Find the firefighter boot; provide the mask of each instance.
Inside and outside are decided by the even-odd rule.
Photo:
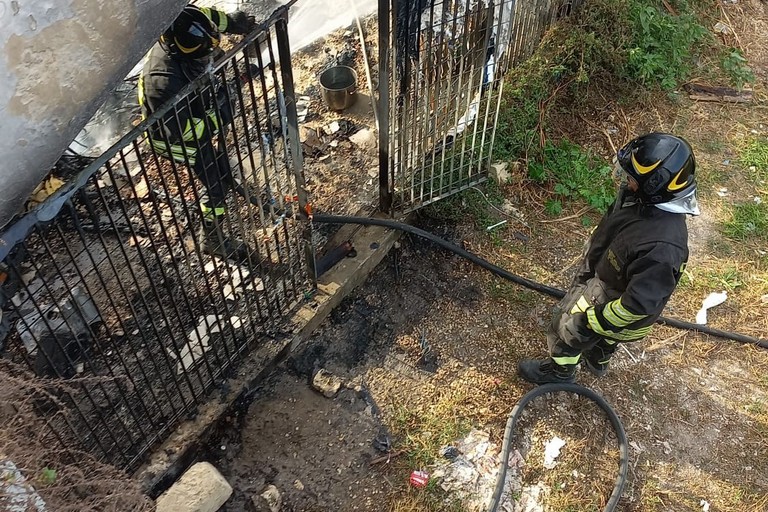
[[[602,377],[607,373],[609,362],[611,357],[616,350],[618,346],[616,342],[610,342],[602,338],[594,347],[587,352],[583,354],[582,360],[586,368],[589,372],[597,377]]]
[[[251,252],[248,246],[241,240],[229,237],[224,234],[221,224],[218,219],[212,218],[204,218],[199,235],[199,241],[201,245],[201,249],[207,254],[233,260],[241,263],[248,262]]]
[[[521,360],[518,364],[518,373],[520,377],[527,381],[535,384],[556,383],[573,383],[575,380],[575,365],[562,366],[556,363],[550,358],[543,360],[532,360],[534,359]]]

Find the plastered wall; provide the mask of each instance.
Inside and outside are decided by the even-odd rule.
[[[126,75],[186,4],[186,0],[0,0],[0,226],[4,226],[21,207],[29,194],[41,180],[100,105],[108,92]]]

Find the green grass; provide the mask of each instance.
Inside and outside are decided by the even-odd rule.
[[[745,278],[737,268],[732,267],[718,268],[695,267],[686,271],[680,281],[680,288],[694,288],[704,290],[726,290],[731,292],[744,284]]]
[[[768,138],[762,137],[752,137],[745,142],[739,153],[739,162],[748,172],[748,177],[754,184],[763,185],[765,181],[768,181]]]
[[[440,448],[454,442],[469,432],[471,426],[469,421],[452,413],[455,405],[455,397],[451,397],[447,394],[439,398],[433,406],[420,410],[404,404],[397,404],[395,409],[393,428],[400,439],[399,448],[404,449],[409,468],[414,469],[423,469],[432,464],[439,455]]]
[[[488,295],[495,300],[501,300],[512,305],[528,308],[533,307],[539,299],[539,296],[534,292],[526,289],[517,284],[509,282],[500,282],[496,280],[489,281]]]
[[[729,219],[723,223],[722,231],[725,236],[735,240],[744,241],[768,241],[768,204],[765,202],[758,203],[754,202],[747,202],[734,205]]]
[[[547,136],[555,127],[549,125],[551,112],[560,111],[570,113],[573,105],[582,105],[589,101],[590,92],[600,89],[620,91],[624,101],[631,102],[633,98],[658,90],[672,90],[689,77],[695,66],[696,59],[708,52],[720,56],[706,66],[737,84],[749,82],[751,78],[748,64],[736,50],[724,46],[706,29],[719,14],[717,6],[707,2],[671,0],[677,15],[670,14],[662,0],[593,0],[589,6],[560,21],[548,31],[532,56],[514,67],[507,73],[494,146],[494,158],[503,160],[522,159],[530,161],[540,159],[544,146],[541,135]],[[558,104],[560,98],[566,98],[570,105]]]

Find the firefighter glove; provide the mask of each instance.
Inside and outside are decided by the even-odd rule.
[[[573,324],[574,330],[580,341],[585,344],[592,344],[598,342],[601,338],[589,325],[587,314],[582,312],[580,312],[572,315]]]
[[[236,11],[228,15],[229,20],[227,28],[227,32],[234,34],[247,34],[253,30],[256,26],[255,17],[249,15],[242,11]]]

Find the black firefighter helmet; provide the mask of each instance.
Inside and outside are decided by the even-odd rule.
[[[637,194],[642,202],[650,204],[660,204],[691,196],[696,190],[695,172],[695,160],[692,148],[688,142],[680,137],[664,133],[651,133],[639,137],[631,141],[618,151],[617,160],[622,169],[639,184]]]
[[[161,41],[169,53],[191,59],[201,59],[210,56],[219,45],[220,41],[220,33],[214,22],[198,8],[194,6],[187,6],[161,37]]]

